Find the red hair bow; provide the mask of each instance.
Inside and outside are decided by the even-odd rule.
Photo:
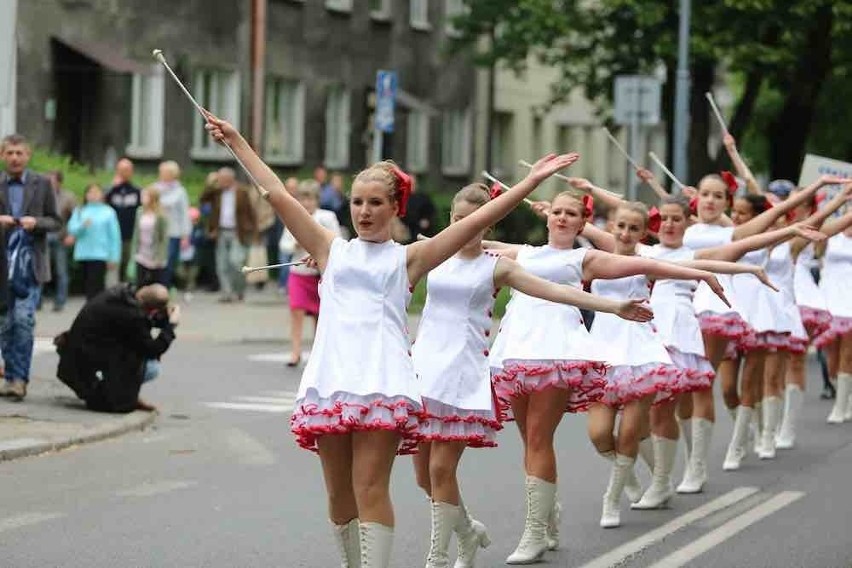
[[[657,207],[652,207],[648,213],[648,220],[647,227],[648,231],[654,233],[658,233],[660,229],[661,225],[661,216],[660,212]]]
[[[502,188],[499,183],[496,182],[491,185],[489,195],[492,200],[498,197],[502,194]]]
[[[582,204],[584,208],[584,213],[586,218],[592,217],[594,212],[594,201],[592,195],[585,194],[582,198]]]
[[[695,216],[697,216],[698,210],[698,198],[697,196],[690,199],[689,204],[690,213]]]
[[[398,217],[404,217],[407,211],[407,206],[412,190],[413,181],[411,177],[396,165],[393,165],[391,169],[397,181],[396,198],[398,205]]]
[[[721,176],[727,186],[728,190],[729,196],[733,196],[739,187],[739,184],[735,176],[729,171],[722,171]]]

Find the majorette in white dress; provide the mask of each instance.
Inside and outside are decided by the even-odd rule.
[[[751,349],[765,349],[774,351],[788,345],[793,325],[783,310],[779,311],[780,304],[777,292],[767,287],[751,274],[737,274],[732,277],[732,289],[741,309],[741,313],[753,332],[740,340],[737,345],[740,351],[747,351]],[[737,262],[766,268],[769,261],[769,249],[765,248],[748,252]]]
[[[540,299],[512,290],[512,294],[491,352],[490,363],[495,393],[508,420],[510,399],[553,386],[572,390],[565,411],[572,412],[584,411],[591,403],[600,399],[604,392],[606,367],[603,347],[592,341],[585,327],[579,310],[574,306],[555,303]],[[580,288],[586,249],[558,249],[548,245],[538,247],[524,246],[518,252],[517,261],[528,272],[556,283]]]
[[[337,238],[332,241],[327,263],[319,288],[322,304],[311,355],[301,379],[290,427],[301,446],[316,451],[317,436],[371,430],[392,430],[400,433],[403,439],[398,453],[412,453],[419,439],[420,392],[410,354],[406,309],[411,294],[407,273],[405,247],[391,241],[374,243],[358,239],[347,241]]]
[[[769,297],[773,312],[782,323],[784,329],[790,330],[785,343],[778,348],[793,353],[800,354],[806,351],[809,340],[798,308],[795,303],[794,284],[794,274],[795,270],[789,241],[776,246],[771,250],[765,270],[770,280],[780,291],[776,293],[769,289]]]
[[[733,291],[730,275],[720,274],[717,279],[723,288],[726,296],[732,307],[728,307],[709,287],[704,281],[698,285],[693,301],[695,312],[698,316],[702,332],[727,338],[733,340],[738,340],[747,336],[750,332],[750,328],[741,314],[736,297]],[[703,223],[697,223],[687,228],[684,235],[683,245],[689,249],[694,251],[726,245],[732,242],[734,227],[725,227]]]
[[[488,350],[494,300],[494,271],[499,258],[491,253],[483,253],[474,259],[452,257],[431,271],[427,277],[427,297],[413,350],[414,367],[418,377],[424,410],[420,428],[423,441],[462,441],[473,447],[496,446],[496,432],[501,429],[491,385]]]
[[[810,338],[814,339],[829,329],[832,317],[828,309],[823,291],[817,284],[811,271],[816,262],[815,255],[815,247],[814,243],[808,243],[800,252],[795,263],[794,281],[795,301],[798,306],[802,320]]]
[[[653,324],[663,343],[667,348],[673,363],[681,371],[675,392],[690,392],[710,388],[715,375],[712,366],[706,357],[699,321],[695,313],[693,301],[698,282],[693,280],[680,280],[664,279],[655,281],[650,300],[654,315]],[[643,247],[639,249],[639,255],[657,260],[674,262],[694,260],[695,252],[685,246],[675,249],[658,244],[651,247]]]
[[[824,347],[840,337],[852,331],[852,296],[849,284],[852,280],[852,238],[840,233],[828,239],[823,264],[819,286],[823,293],[829,310],[832,316],[832,321],[829,329],[820,336],[814,343],[819,347]]]
[[[672,361],[661,338],[655,331],[651,322],[628,322],[611,313],[600,313],[595,316],[590,332],[591,338],[606,347],[606,361],[608,365],[605,377],[607,382],[601,402],[615,408],[653,394],[655,403],[668,400],[676,394],[679,371]],[[649,283],[644,274],[608,280],[593,280],[590,292],[602,297],[620,300],[633,299],[650,299]]]

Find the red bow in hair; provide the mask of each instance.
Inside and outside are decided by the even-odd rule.
[[[411,177],[397,166],[395,164],[391,169],[397,181],[396,199],[398,204],[398,217],[404,217],[407,210],[407,205],[411,194],[413,182]]]
[[[489,195],[492,200],[498,197],[502,194],[502,188],[499,183],[496,182],[491,185]]]
[[[739,187],[739,184],[735,176],[729,171],[722,171],[721,176],[727,186],[729,196],[733,196]]]
[[[691,215],[697,216],[698,212],[698,196],[691,198],[689,202],[689,208]]]
[[[584,208],[584,213],[585,217],[589,218],[593,216],[594,210],[594,201],[592,195],[585,194],[582,198],[582,204]]]
[[[661,225],[661,216],[660,212],[657,207],[652,207],[648,213],[648,220],[647,227],[648,231],[654,233],[658,233],[660,229]]]

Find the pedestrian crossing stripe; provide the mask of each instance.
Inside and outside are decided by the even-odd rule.
[[[255,412],[277,413],[281,414],[291,412],[295,406],[296,393],[288,391],[272,391],[274,392],[260,393],[267,396],[242,396],[234,397],[231,401],[221,402],[206,402],[202,404],[209,408],[228,410]]]

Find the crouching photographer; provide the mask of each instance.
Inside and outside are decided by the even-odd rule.
[[[174,329],[179,319],[179,308],[169,306],[168,290],[163,285],[153,284],[138,289],[124,283],[105,290],[87,302],[75,319],[70,329],[54,339],[60,359],[57,372],[58,378],[75,392],[91,410],[106,412],[127,413],[136,409],[156,410],[139,398],[141,385],[157,377],[159,370],[159,359],[168,349],[175,337]]]

